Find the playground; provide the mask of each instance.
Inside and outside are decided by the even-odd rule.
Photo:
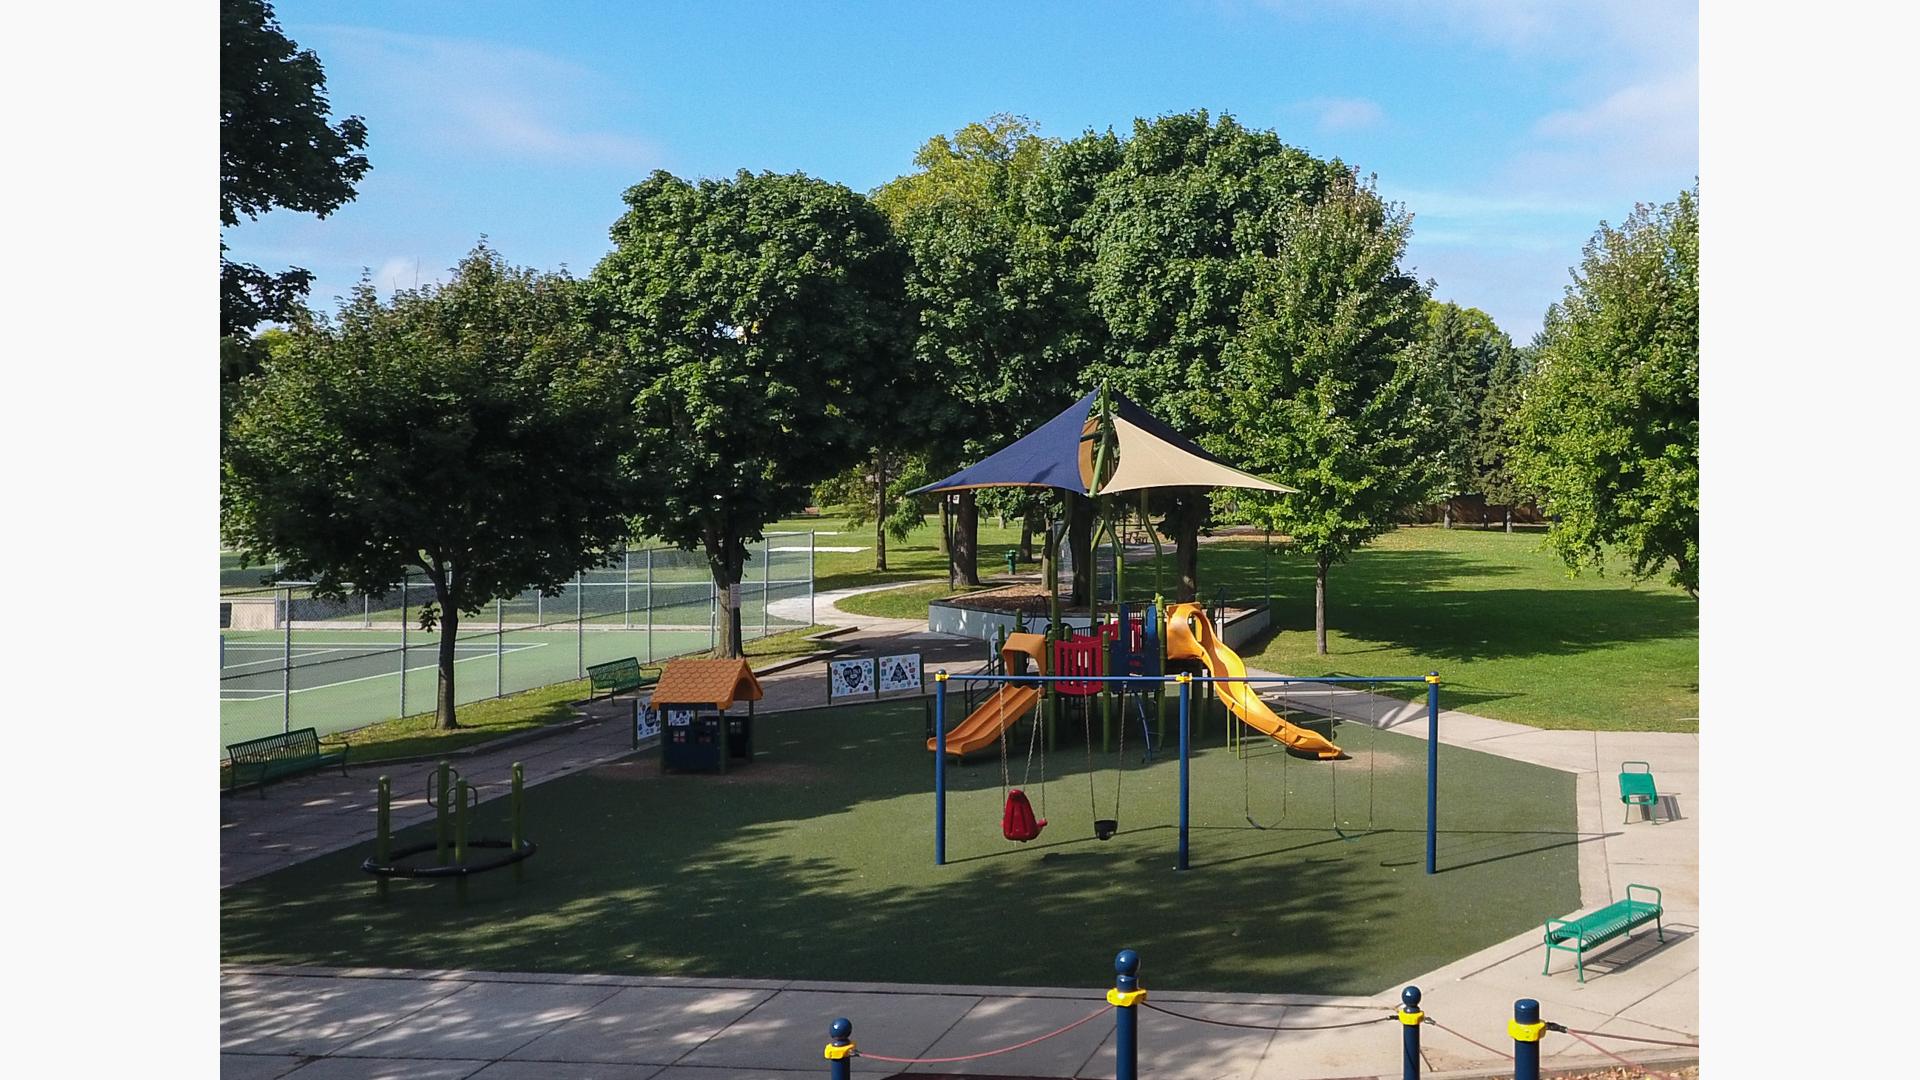
[[[1136,745],[1120,765],[1120,832],[1107,843],[1093,839],[1090,793],[1103,816],[1113,808],[1116,756],[1071,738],[1048,758],[1044,834],[1025,845],[1001,837],[1002,774],[994,751],[948,770],[947,866],[933,865],[929,765],[919,700],[761,716],[754,764],[720,775],[664,774],[648,753],[543,784],[528,794],[528,830],[542,850],[521,884],[497,875],[474,879],[465,905],[437,883],[395,882],[384,904],[359,870],[371,841],[225,890],[222,947],[228,962],[724,977],[937,982],[964,968],[971,983],[1065,986],[1086,980],[1085,961],[1122,940],[1156,957],[1154,984],[1171,989],[1361,994],[1483,948],[1579,906],[1573,784],[1568,774],[1448,746],[1441,749],[1440,874],[1422,874],[1425,742],[1348,723],[1332,727],[1353,757],[1336,765],[1290,759],[1269,740],[1240,757],[1225,745],[1226,718],[1214,707],[1196,716],[1190,871],[1173,872],[1178,761],[1166,753],[1145,764]],[[477,831],[505,831],[506,799],[480,806]],[[433,839],[429,824],[397,833],[400,845]]]

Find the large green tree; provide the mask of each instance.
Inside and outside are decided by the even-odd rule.
[[[1073,297],[1060,288],[1059,241],[1031,212],[1032,190],[1058,143],[1042,137],[1025,118],[997,115],[927,141],[915,156],[915,170],[879,187],[873,198],[891,217],[913,260],[907,290],[920,319],[913,349],[919,390],[901,415],[911,422],[893,430],[920,454],[935,477],[1009,444],[1071,401],[1074,373],[1086,363],[1084,303],[1076,312]],[[943,526],[951,510],[950,581],[978,584],[978,498],[969,490],[942,504]],[[1022,512],[1036,510],[1039,498],[1014,501]]]
[[[1065,216],[1091,306],[1102,323],[1101,355],[1085,374],[1087,385],[1104,380],[1189,437],[1220,436],[1232,427],[1224,402],[1222,361],[1242,331],[1251,291],[1282,248],[1292,214],[1322,200],[1347,169],[1285,144],[1274,132],[1247,129],[1231,118],[1198,111],[1135,121],[1130,138],[1118,141],[1110,134],[1088,134],[1064,156],[1053,204]],[[1155,494],[1175,543],[1178,597],[1192,600],[1197,590],[1197,541],[1210,501],[1202,488],[1179,488]]]
[[[1641,205],[1617,228],[1603,223],[1584,249],[1583,259],[1561,301],[1550,308],[1536,346],[1533,371],[1519,409],[1515,472],[1542,495],[1542,507],[1552,521],[1547,541],[1571,567],[1601,567],[1608,548],[1623,554],[1636,578],[1666,573],[1671,582],[1697,596],[1699,577],[1699,413],[1698,186],[1660,207]]]
[[[1400,266],[1412,220],[1402,209],[1383,203],[1373,189],[1350,178],[1337,179],[1316,203],[1290,208],[1277,226],[1283,241],[1261,267],[1246,302],[1246,331],[1225,352],[1231,440],[1250,469],[1277,476],[1299,491],[1271,500],[1268,519],[1316,563],[1315,622],[1317,651],[1327,653],[1328,572],[1360,545],[1391,528],[1399,510],[1430,495],[1442,473],[1444,444],[1438,420],[1446,392],[1419,345],[1424,290]]]
[[[223,229],[278,207],[325,217],[356,196],[355,186],[370,166],[364,153],[368,131],[358,115],[331,122],[324,72],[317,56],[286,38],[267,0],[222,0],[221,26],[220,219]],[[264,321],[288,321],[302,309],[313,275],[300,267],[277,272],[225,259],[221,263],[221,335],[245,341],[246,332]],[[255,353],[247,366],[256,366],[262,357]]]
[[[901,375],[910,350],[911,314],[905,293],[907,259],[883,214],[858,192],[808,176],[742,173],[732,178],[690,183],[660,171],[624,193],[627,210],[611,229],[615,246],[590,275],[597,321],[622,343],[635,389],[630,404],[648,436],[634,456],[637,519],[644,530],[686,550],[702,549],[722,596],[719,655],[742,653],[737,591],[748,547],[768,523],[804,507],[811,490],[865,450],[860,433],[885,417],[914,386]]]
[[[1511,485],[1502,468],[1504,433],[1499,421],[1509,400],[1517,368],[1511,339],[1481,310],[1452,303],[1427,300],[1421,344],[1438,386],[1437,419],[1439,425],[1441,474],[1437,493],[1444,496],[1479,494],[1491,505],[1508,505]]]
[[[399,292],[385,305],[364,281],[335,318],[298,318],[254,377],[232,420],[222,460],[222,538],[254,561],[280,560],[287,575],[311,579],[317,595],[385,594],[416,569],[432,586],[436,600],[423,612],[423,625],[440,629],[437,710],[439,727],[456,727],[454,645],[461,617],[534,587],[554,596],[577,572],[598,564],[628,535],[628,474],[621,461],[638,445],[616,365],[584,326],[575,284],[566,277],[513,269],[483,244],[461,262],[446,285]]]

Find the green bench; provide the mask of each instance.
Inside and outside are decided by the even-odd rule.
[[[347,747],[343,744],[338,750],[321,750],[316,728],[304,728],[228,745],[229,771],[229,790],[235,790],[245,782],[260,785],[263,799],[266,782],[280,777],[337,764],[346,776]]]
[[[590,696],[603,690],[608,691],[609,698],[619,693],[652,685],[659,679],[659,670],[647,671],[636,658],[630,657],[590,666],[586,669],[590,682]]]
[[[1627,761],[1622,763],[1618,777],[1620,798],[1626,809],[1623,824],[1629,822],[1633,806],[1643,806],[1648,820],[1658,824],[1656,809],[1660,803],[1660,797],[1650,770],[1650,763],[1643,761]],[[1629,767],[1638,766],[1636,770]]]
[[[1648,886],[1630,883],[1626,888],[1627,897],[1580,918],[1569,920],[1549,919],[1545,921],[1546,962],[1543,966],[1543,975],[1550,973],[1552,950],[1574,951],[1580,982],[1584,983],[1584,952],[1616,937],[1626,935],[1647,921],[1654,921],[1660,942],[1665,943],[1662,921],[1661,890]],[[1636,890],[1651,894],[1651,900],[1636,896]]]

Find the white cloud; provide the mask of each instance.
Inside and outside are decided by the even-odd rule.
[[[328,25],[302,30],[325,43],[325,52],[349,57],[378,80],[380,99],[368,112],[372,128],[376,110],[435,144],[548,163],[602,165],[629,170],[652,168],[663,162],[662,148],[642,135],[595,125],[591,114],[622,108],[637,112],[637,103],[621,99],[621,90],[587,67],[535,50],[464,39],[400,33],[350,26]]]
[[[1312,112],[1316,117],[1316,122],[1321,132],[1332,133],[1364,129],[1378,125],[1385,120],[1385,112],[1378,103],[1364,98],[1316,98],[1300,103],[1299,107]]]

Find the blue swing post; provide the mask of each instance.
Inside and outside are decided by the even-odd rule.
[[[936,741],[935,760],[935,841],[934,850],[936,866],[945,864],[945,822],[946,818],[945,787],[946,734],[945,707],[948,673],[943,669],[935,673],[935,737]]]
[[[1189,867],[1189,809],[1190,699],[1192,676],[1186,673],[1178,675],[1179,693],[1179,721],[1178,725],[1180,740],[1179,765],[1179,806],[1177,871],[1186,871]]]

